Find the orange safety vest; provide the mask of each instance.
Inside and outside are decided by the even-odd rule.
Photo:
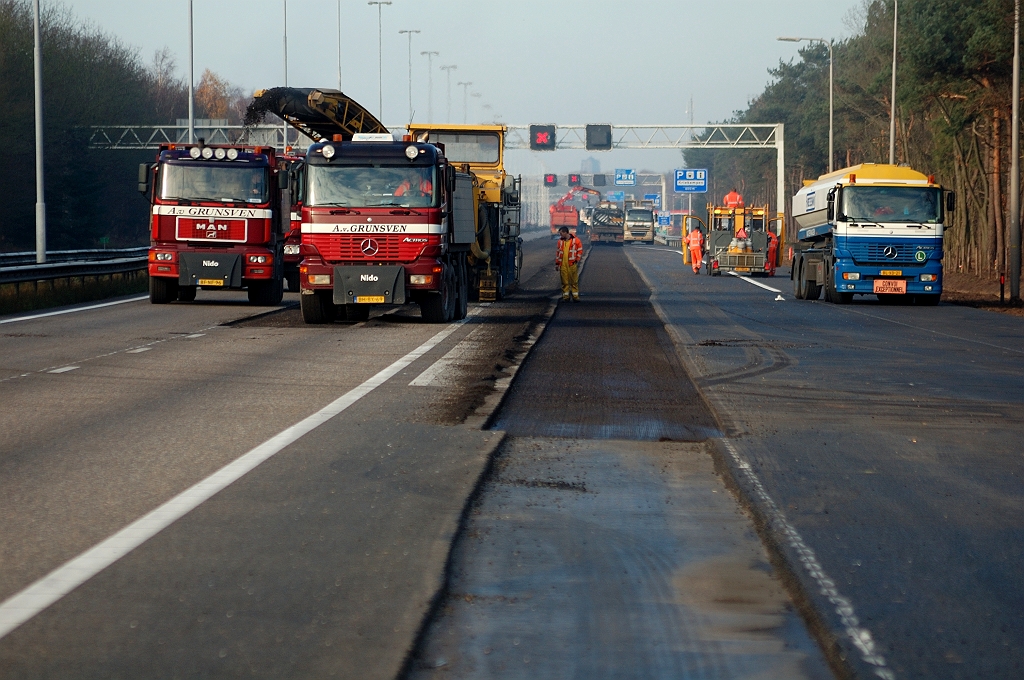
[[[432,184],[430,180],[422,177],[419,182],[419,193],[423,196],[428,196],[432,195]],[[412,190],[412,183],[406,178],[396,189],[393,195],[396,196],[404,196],[408,192]]]
[[[563,262],[563,255],[568,245],[568,265],[575,265],[579,263],[582,258],[583,250],[581,241],[578,237],[570,235],[567,245],[560,237],[558,244],[555,262],[556,266],[561,266]]]
[[[731,208],[744,207],[744,202],[742,197],[738,192],[732,191],[723,198],[723,203],[726,207]]]
[[[704,240],[702,232],[698,229],[694,228],[687,237],[687,241],[691,250],[703,248]]]

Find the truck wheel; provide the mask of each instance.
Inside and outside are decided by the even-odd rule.
[[[366,321],[369,317],[370,309],[370,305],[366,304],[347,304],[343,307],[345,311],[344,316],[345,320],[352,321]]]
[[[261,306],[275,306],[280,304],[283,298],[283,288],[284,284],[283,279],[273,279],[266,281],[253,281],[248,284],[248,300],[250,304]]]
[[[197,286],[179,286],[177,295],[177,299],[182,302],[191,302],[195,300],[197,295]]]
[[[450,268],[446,266],[440,292],[427,294],[420,303],[422,319],[429,323],[445,323],[451,321],[454,314],[455,302],[454,277]]]
[[[794,297],[798,299],[804,299],[803,293],[804,293],[801,283],[801,279],[803,275],[803,258],[799,256],[794,257],[792,264],[791,277],[793,284]]]
[[[303,321],[308,324],[322,324],[331,323],[337,315],[337,308],[333,301],[333,295],[332,291],[322,292],[318,291],[311,294],[300,294],[300,308]]]
[[[454,314],[454,320],[460,320],[466,318],[468,311],[468,301],[469,289],[467,280],[468,276],[465,260],[461,257],[458,262],[456,277],[457,279],[456,288],[457,292],[456,297],[456,302]]]
[[[178,292],[178,282],[174,279],[159,277],[149,277],[149,290],[150,300],[152,304],[166,304],[176,299]]]
[[[299,272],[295,271],[296,272],[290,272],[285,274],[285,279],[289,292],[298,292],[300,287],[300,277]]]
[[[801,299],[812,300],[818,300],[821,295],[822,286],[810,281],[807,276],[808,263],[802,263],[800,271],[799,286],[800,290],[797,296]]]

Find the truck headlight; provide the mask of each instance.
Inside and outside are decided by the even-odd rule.
[[[322,149],[322,153],[323,157],[329,159],[333,158],[336,152],[335,147],[327,143]]]
[[[199,159],[201,154],[201,150],[197,147],[192,147],[189,151],[189,156],[194,159]]]
[[[237,159],[239,154],[238,149],[232,148],[227,150],[227,156],[228,160],[232,160],[232,161]]]
[[[937,280],[937,276],[933,274],[920,274],[920,280],[927,282],[932,282]]]
[[[860,280],[860,272],[843,272],[843,280],[854,280],[852,281]]]
[[[155,254],[155,260],[160,261],[171,261],[174,259],[174,255],[171,253],[167,253],[159,252]]]
[[[429,285],[432,281],[432,276],[428,275],[410,275],[409,281],[410,285]]]
[[[309,274],[308,279],[310,285],[331,285],[331,275],[327,274]]]
[[[251,263],[256,264],[264,264],[268,262],[268,256],[262,255],[249,255],[247,260]]]
[[[300,254],[300,246],[297,244],[286,244],[284,247],[284,255],[296,255]]]
[[[213,157],[213,149],[209,147],[203,147],[201,154],[202,158],[209,160]]]
[[[217,148],[214,152],[215,158],[218,160],[222,160],[226,157],[226,153],[225,149],[221,148]]]

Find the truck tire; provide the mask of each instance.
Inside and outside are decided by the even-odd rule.
[[[454,320],[462,320],[468,315],[468,298],[469,294],[468,275],[466,263],[464,258],[460,257],[458,263],[456,270],[456,303],[454,313]]]
[[[318,291],[311,294],[300,294],[300,308],[303,321],[307,324],[324,324],[333,322],[337,314],[337,308],[333,301],[333,295],[332,291],[322,292]]]
[[[179,286],[177,296],[178,301],[185,302],[191,302],[195,300],[197,295],[197,286]]]
[[[793,289],[794,297],[798,299],[804,299],[803,295],[804,293],[800,283],[803,273],[803,258],[798,255],[794,257],[791,267],[791,278],[793,282]]]
[[[446,266],[440,291],[436,293],[430,293],[425,296],[420,303],[422,319],[428,323],[447,323],[453,319],[455,307],[455,293],[454,278],[451,268]]]
[[[807,276],[808,263],[802,263],[800,271],[799,286],[800,290],[797,296],[801,299],[812,300],[816,300],[820,299],[822,286],[810,281]]]
[[[829,261],[827,267],[825,291],[826,295],[826,300],[834,304],[848,304],[852,302],[853,294],[841,291],[837,289],[835,281],[835,275],[834,262]]]
[[[176,299],[178,294],[178,282],[173,279],[161,277],[149,277],[149,293],[151,304],[166,304]]]
[[[280,304],[283,298],[283,289],[284,283],[283,279],[273,279],[264,281],[249,281],[247,294],[249,303],[258,306],[275,306]]]
[[[346,304],[344,307],[344,320],[360,322],[368,320],[370,311],[370,305],[366,304]]]

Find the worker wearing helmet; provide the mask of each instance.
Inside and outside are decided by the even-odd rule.
[[[695,225],[686,238],[690,254],[691,263],[694,274],[699,274],[700,267],[703,259],[703,253],[704,237],[699,227]]]
[[[568,227],[562,226],[559,230],[559,237],[555,263],[556,268],[559,272],[562,286],[562,301],[571,300],[575,302],[579,302],[579,290],[578,286],[579,274],[579,266],[583,253],[582,243],[578,237],[571,234]]]
[[[744,200],[735,187],[733,187],[731,191],[723,198],[723,205],[728,208],[744,208]]]

